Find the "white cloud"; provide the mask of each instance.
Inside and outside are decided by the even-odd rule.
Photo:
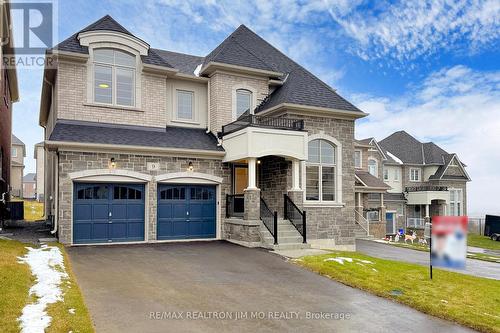
[[[441,49],[449,50],[459,48],[474,52],[483,47],[498,40],[500,36],[500,2],[496,0],[462,0],[458,1],[442,0],[423,0],[421,1],[401,1],[395,4],[379,3],[372,9],[357,10],[356,6],[345,7],[340,5],[342,1],[327,1],[330,5],[329,10],[332,17],[344,30],[346,34],[357,42],[353,47],[353,51],[359,56],[366,60],[376,58],[392,57],[401,61],[414,59],[420,56],[434,53]]]
[[[392,132],[403,129],[423,141],[434,141],[449,152],[456,152],[468,166],[467,170],[472,179],[469,185],[469,214],[500,213],[497,190],[500,183],[500,154],[498,153],[500,145],[500,71],[488,72],[479,72],[464,66],[442,69],[428,76],[420,85],[405,96],[393,99],[358,95],[353,98],[357,106],[371,115],[357,124],[356,136],[360,138],[373,136],[381,140]]]

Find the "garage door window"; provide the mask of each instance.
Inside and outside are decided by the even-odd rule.
[[[106,185],[102,185],[100,186],[91,186],[79,189],[77,193],[77,198],[80,200],[86,200],[107,199],[108,197],[108,186]]]
[[[115,200],[125,199],[134,200],[141,200],[142,198],[142,192],[139,190],[132,188],[124,186],[115,186],[114,189],[114,194],[113,196]]]
[[[185,188],[168,188],[170,189],[162,190],[160,193],[160,198],[163,200],[185,200],[186,198],[185,192]]]
[[[191,188],[191,199],[194,200],[213,200],[213,191],[210,190],[206,188]]]

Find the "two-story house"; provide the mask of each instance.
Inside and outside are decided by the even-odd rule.
[[[404,131],[398,131],[378,142],[373,138],[362,140],[356,142],[356,176],[361,169],[369,173],[387,186],[385,190],[366,195],[366,200],[359,205],[357,211],[363,211],[363,218],[360,224],[365,227],[368,222],[376,236],[383,236],[384,230],[376,223],[382,223],[386,225],[385,234],[394,234],[400,229],[412,228],[422,229],[427,221],[433,216],[440,215],[448,215],[461,216],[467,214],[467,192],[466,185],[470,178],[465,169],[465,164],[461,162],[457,154],[447,152],[432,142],[422,143]],[[357,192],[359,187],[357,183]]]
[[[16,68],[13,66],[4,66],[4,56],[12,55],[14,46],[13,39],[12,26],[9,1],[3,1],[0,7],[0,37],[2,41],[0,45],[0,74],[0,94],[2,98],[0,100],[0,219],[5,211],[3,202],[9,199],[10,180],[12,128],[12,104],[19,99]]]
[[[24,164],[24,159],[26,156],[26,151],[25,144],[19,138],[12,134],[11,145],[11,156],[10,177],[11,195],[16,197],[23,198],[23,177],[25,165]]]
[[[353,249],[355,233],[360,227],[354,221],[355,212],[354,129],[355,120],[367,115],[339,95],[333,89],[243,25],[238,28],[207,56],[197,56],[156,49],[132,34],[107,15],[62,42],[46,53],[55,62],[57,68],[46,68],[44,73],[39,124],[45,128],[46,206],[54,221],[54,231],[63,244],[79,244],[125,242],[152,242],[201,239],[224,239],[247,246],[286,247],[306,246]]]

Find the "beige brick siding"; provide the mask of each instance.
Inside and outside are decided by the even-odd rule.
[[[256,92],[256,99],[257,99],[255,107],[268,95],[269,91],[268,80],[264,78],[241,76],[221,72],[217,72],[211,76],[210,83],[210,123],[211,131],[214,133],[221,131],[223,125],[227,124],[233,121],[233,91],[238,87],[248,87]]]
[[[161,77],[147,74],[141,74],[141,81],[142,86],[141,95],[141,106],[140,110],[132,110],[124,108],[104,107],[87,104],[87,69],[86,65],[68,63],[64,62],[59,64],[58,71],[56,99],[57,97],[57,118],[66,119],[122,124],[143,126],[162,127],[166,126],[166,79]]]

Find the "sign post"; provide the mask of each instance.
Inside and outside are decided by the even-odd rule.
[[[430,269],[430,276],[432,280],[432,267],[434,266],[458,269],[465,269],[467,249],[467,226],[468,218],[465,216],[437,216],[433,218],[429,228],[431,236],[430,241],[431,254]]]

